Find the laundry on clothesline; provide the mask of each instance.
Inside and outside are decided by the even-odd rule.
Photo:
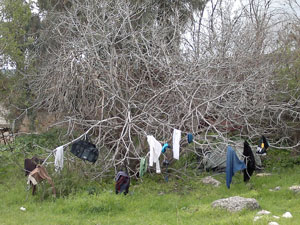
[[[130,178],[127,173],[123,171],[119,171],[116,176],[115,179],[115,190],[116,194],[124,192],[125,196],[129,191],[130,183]]]
[[[38,164],[42,164],[44,161],[44,159],[41,159],[34,156],[30,159],[28,158],[24,159],[24,166],[25,176],[28,176],[30,172],[34,170],[37,166]]]
[[[159,162],[159,158],[162,150],[162,146],[152,135],[148,135],[147,137],[147,141],[149,145],[150,156],[149,157],[149,166],[153,166],[153,163],[157,164],[156,165],[156,173],[161,173],[160,165]]]
[[[57,172],[62,170],[63,169],[64,157],[64,153],[63,146],[60,146],[56,148],[54,153],[55,159],[54,163],[55,167],[55,171]]]
[[[244,162],[240,160],[236,154],[237,153],[233,150],[231,146],[228,146],[227,149],[226,169],[226,184],[229,190],[232,179],[232,178],[237,171],[241,170],[246,169],[246,166]]]
[[[96,162],[98,158],[99,152],[95,145],[87,141],[83,140],[79,140],[72,145],[71,149],[71,153],[72,153],[79,158],[94,163]]]
[[[187,138],[188,144],[189,144],[193,142],[193,135],[190,133],[187,134]]]
[[[246,182],[250,180],[250,178],[255,170],[256,166],[255,158],[251,148],[248,142],[246,140],[244,143],[244,147],[243,154],[245,158],[244,159],[244,163],[245,163],[247,168],[243,171],[244,173],[244,182]]]
[[[171,146],[167,143],[165,143],[162,148],[161,152],[164,153],[166,152],[167,148],[171,148]]]
[[[259,142],[256,153],[258,154],[265,155],[266,155],[267,151],[266,150],[268,149],[269,145],[268,141],[264,135],[263,134]]]
[[[29,173],[28,180],[28,182],[26,182],[32,186],[32,195],[34,195],[36,190],[36,185],[42,181],[46,179],[51,185],[52,187],[53,195],[56,196],[56,192],[54,184],[51,178],[48,174],[45,168],[41,165],[37,165],[35,169]]]
[[[181,134],[181,130],[175,129],[173,131],[173,158],[177,159],[178,161],[179,159],[179,154],[180,146]]]

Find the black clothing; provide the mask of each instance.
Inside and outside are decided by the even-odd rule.
[[[244,149],[243,154],[245,158],[244,157],[244,161],[247,167],[243,172],[244,172],[244,182],[246,182],[250,180],[250,176],[252,176],[252,175],[255,170],[255,160],[254,155],[250,146],[248,142],[246,140],[244,143]]]

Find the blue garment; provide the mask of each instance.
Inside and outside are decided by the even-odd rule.
[[[226,184],[229,190],[230,186],[230,184],[232,180],[232,178],[237,171],[241,170],[246,169],[246,166],[244,162],[240,160],[239,159],[236,154],[234,150],[233,150],[231,146],[228,146],[227,151],[226,169]]]
[[[165,143],[162,148],[162,151],[160,152],[165,153],[167,148],[171,148],[168,143]]]
[[[190,133],[189,132],[187,136],[188,144],[189,144],[193,142],[193,135]]]

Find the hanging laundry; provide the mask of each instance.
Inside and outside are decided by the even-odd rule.
[[[244,164],[245,162],[247,168],[243,171],[244,173],[244,182],[246,182],[250,180],[250,178],[255,170],[255,158],[251,148],[248,142],[246,141],[244,142],[244,146],[243,155],[245,156],[244,160]]]
[[[36,190],[36,185],[42,181],[46,179],[51,185],[52,187],[53,195],[56,196],[56,191],[54,185],[54,184],[51,178],[48,174],[45,168],[41,165],[37,165],[37,166],[34,170],[30,172],[28,178],[28,182],[26,182],[32,186],[32,195],[34,195]]]
[[[62,170],[63,168],[64,157],[63,146],[60,146],[56,148],[54,153],[55,159],[55,163],[54,161],[55,167],[55,171],[57,172]]]
[[[150,153],[149,162],[149,166],[153,166],[153,163],[156,163],[156,173],[161,173],[161,171],[159,161],[160,153],[161,155],[162,146],[152,135],[148,135],[147,138],[148,143],[149,145]]]
[[[165,143],[162,148],[162,151],[160,152],[165,153],[167,149],[167,148],[171,148],[171,146],[167,143]]]
[[[188,144],[189,144],[193,142],[193,135],[190,133],[187,134],[187,138]]]
[[[177,159],[178,161],[179,159],[179,150],[180,146],[181,132],[180,130],[174,129],[173,132],[173,158]]]
[[[229,190],[232,179],[232,178],[237,171],[245,169],[246,167],[245,163],[238,158],[235,151],[233,150],[231,146],[228,146],[227,148],[227,152],[226,169],[226,184]]]
[[[269,144],[267,140],[263,134],[259,142],[256,153],[259,154],[266,155],[267,151],[266,152],[267,148],[268,150]]]
[[[146,158],[142,157],[140,162],[140,166],[139,175],[140,178],[143,177],[147,170],[147,163]]]
[[[130,178],[127,173],[123,172],[124,171],[119,171],[116,176],[115,181],[116,181],[115,186],[115,190],[116,194],[124,192],[124,196],[125,195],[129,192],[130,182]]]
[[[95,163],[98,158],[98,154],[99,154],[98,150],[95,145],[87,141],[81,140],[79,140],[72,145],[71,149],[71,153],[78,157],[79,158],[91,162]]]

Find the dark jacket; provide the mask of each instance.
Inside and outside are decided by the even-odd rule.
[[[248,142],[246,140],[244,143],[244,148],[243,155],[245,156],[244,161],[247,167],[243,172],[244,172],[244,182],[246,182],[250,180],[250,176],[252,176],[252,175],[255,170],[255,158],[251,148]]]

